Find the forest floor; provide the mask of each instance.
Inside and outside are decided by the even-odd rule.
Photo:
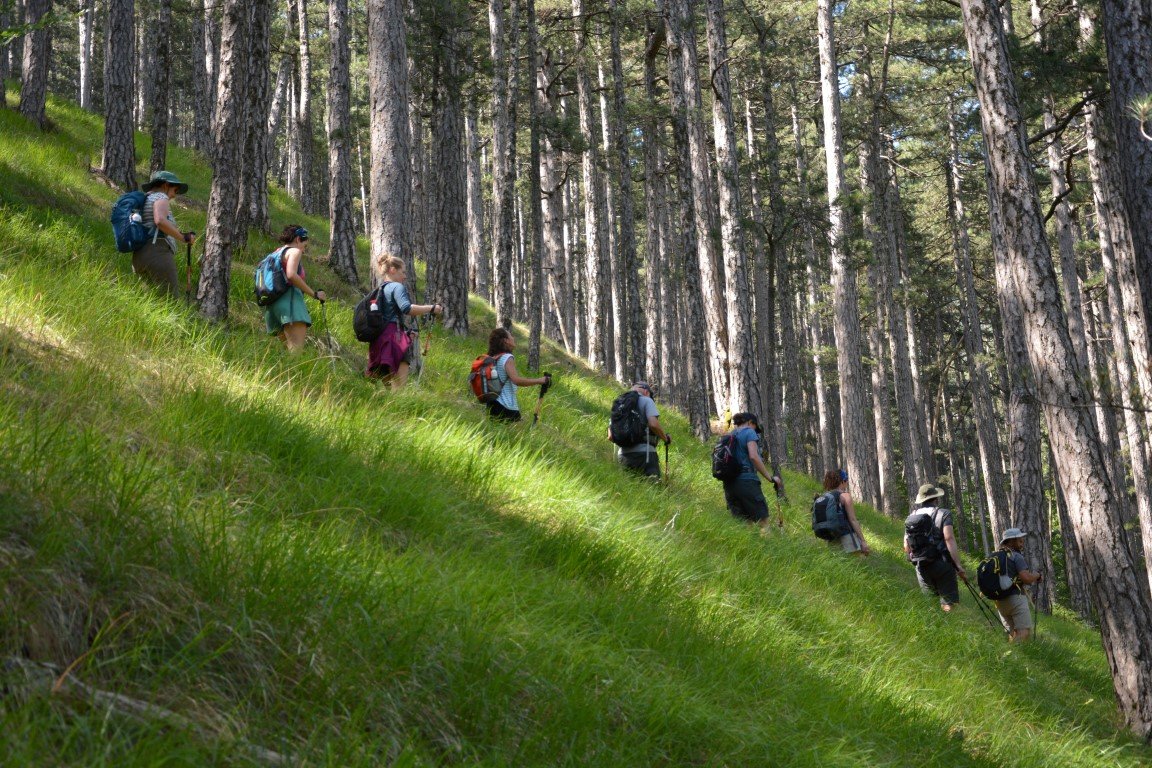
[[[272,244],[257,232],[234,266],[229,322],[207,325],[185,301],[164,301],[142,286],[113,247],[107,216],[115,193],[88,171],[100,158],[101,121],[65,103],[50,104],[51,131],[41,135],[11,111],[0,110],[0,580],[0,765],[39,766],[252,765],[719,766],[1152,766],[1152,754],[1120,732],[1099,634],[1064,615],[1040,617],[1036,643],[1012,648],[968,598],[949,616],[920,594],[900,546],[901,523],[861,509],[873,556],[851,560],[812,538],[806,521],[815,481],[787,472],[786,527],[763,536],[728,516],[704,446],[671,409],[661,416],[673,435],[670,481],[655,486],[619,472],[604,436],[608,407],[619,387],[548,343],[542,367],[556,376],[536,426],[489,424],[467,390],[466,373],[494,320],[489,305],[473,298],[470,336],[457,338],[432,327],[426,371],[398,395],[361,376],[364,349],[351,335],[350,308],[359,291],[342,288],[322,263],[327,223],[298,213],[283,192],[273,192],[275,223],[301,222],[316,234],[308,281],[335,293],[325,320],[314,304],[314,344],[292,358],[266,333],[250,294],[251,266]],[[211,177],[201,158],[173,148],[169,167],[192,185],[175,210],[180,227],[202,231]],[[521,390],[522,408],[530,415],[537,391]]]

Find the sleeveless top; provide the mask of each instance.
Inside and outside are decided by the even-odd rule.
[[[177,244],[175,239],[170,236],[163,234],[155,224],[154,210],[155,204],[161,198],[168,199],[166,194],[162,192],[149,192],[147,196],[141,215],[144,225],[154,230],[152,242],[156,242],[161,236],[168,244],[174,254],[177,250]],[[170,210],[166,220],[174,227],[176,227],[176,223],[173,215]]]
[[[496,402],[509,410],[520,411],[517,396],[518,386],[509,377],[506,371],[507,362],[513,358],[512,353],[503,353],[499,357],[496,367],[496,371],[498,376],[504,383],[499,396]]]

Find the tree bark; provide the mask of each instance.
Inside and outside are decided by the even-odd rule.
[[[226,0],[222,6],[220,76],[216,109],[214,173],[209,201],[202,267],[197,294],[202,316],[211,321],[222,322],[228,315],[232,255],[240,234],[237,225],[245,131],[247,69],[249,54],[250,12],[251,0]],[[260,10],[267,13],[268,7],[259,1]]]
[[[535,0],[525,0],[526,45],[525,56],[528,65],[525,77],[529,110],[529,140],[528,177],[530,252],[526,254],[526,268],[528,272],[528,307],[529,344],[526,363],[529,370],[539,370],[540,356],[542,316],[543,258],[544,254],[543,235],[542,184],[540,175],[542,94],[538,81],[541,66],[540,59]]]
[[[664,353],[668,326],[676,316],[664,302],[664,282],[670,265],[669,220],[667,206],[667,167],[663,144],[662,120],[658,119],[661,98],[657,75],[657,55],[666,38],[666,34],[663,24],[649,20],[646,39],[644,76],[646,101],[643,126],[644,168],[645,173],[644,194],[647,226],[645,256],[646,294],[645,316],[646,324],[646,346],[645,367],[648,375],[667,391],[671,386],[671,377]]]
[[[269,210],[268,183],[272,141],[264,124],[271,110],[272,94],[270,87],[272,13],[257,9],[269,9],[269,0],[264,0],[252,13],[249,51],[246,108],[248,116],[245,127],[244,171],[237,219],[241,226],[239,242],[247,243],[247,228],[254,225],[267,232],[271,226]]]
[[[408,68],[403,7],[401,0],[368,0],[368,57],[371,122],[371,159],[370,212],[372,244],[372,261],[376,283],[384,278],[383,260],[391,256],[401,258],[411,271],[413,266],[408,219],[409,209],[410,140],[408,118]]]
[[[329,178],[330,264],[337,276],[352,286],[358,283],[355,255],[356,226],[353,211],[351,160],[350,66],[351,58],[347,0],[328,0],[328,24],[330,55],[330,76],[327,97],[327,131]]]
[[[855,270],[849,251],[839,94],[832,7],[830,0],[820,0],[818,4],[818,25],[829,219],[829,233],[834,310],[834,324],[840,384],[840,404],[845,462],[854,490],[865,503],[880,506],[876,461],[874,426],[868,416],[868,400],[862,351]]]
[[[221,53],[220,48],[221,26],[218,10],[223,6],[209,0],[203,0],[202,5],[204,14],[203,33],[204,66],[207,80],[207,100],[199,104],[206,117],[211,146],[206,151],[206,155],[211,158],[215,155],[216,116],[215,112],[221,75],[220,64]]]
[[[507,31],[503,0],[488,0],[491,57],[493,64],[492,98],[493,150],[492,240],[494,273],[493,278],[497,323],[505,328],[511,328],[514,314],[511,273],[514,254],[515,130],[515,103],[512,86],[514,65],[508,50],[515,34],[514,30]]]
[[[961,0],[965,31],[974,72],[996,213],[1007,248],[1005,269],[998,270],[997,281],[1003,291],[1019,300],[1034,385],[1041,401],[1063,493],[1067,499],[1075,538],[1084,560],[1094,600],[1100,614],[1102,635],[1121,715],[1129,728],[1142,739],[1152,739],[1152,636],[1146,630],[1152,623],[1152,604],[1136,578],[1131,551],[1113,498],[1097,433],[1075,363],[1075,354],[1059,300],[1057,284],[1046,237],[998,6],[982,0]]]
[[[171,47],[172,0],[158,0],[156,24],[153,34],[156,60],[152,99],[150,171],[154,172],[166,168],[171,71],[172,67]]]
[[[197,106],[191,110],[192,129],[190,145],[207,158],[211,158],[213,153],[212,140],[212,87],[207,66],[208,56],[205,26],[206,13],[203,0],[193,0],[189,29],[191,52],[190,71],[191,85],[191,96]]]
[[[467,214],[469,283],[473,292],[488,301],[492,301],[490,260],[485,239],[485,220],[482,184],[482,163],[476,104],[471,102],[465,114],[465,137],[467,157]]]
[[[544,332],[558,335],[569,352],[573,352],[571,328],[571,291],[568,285],[563,231],[564,217],[564,190],[559,170],[561,159],[561,137],[553,130],[542,130],[541,177],[543,244],[542,260],[552,312],[544,315],[552,319]],[[550,52],[542,53],[537,83],[541,105],[541,122],[555,126],[561,118],[556,91],[559,84],[554,81],[555,75]]]
[[[93,110],[93,61],[95,36],[94,32],[96,9],[96,0],[79,0],[78,27],[78,49],[79,67],[78,102],[81,108],[87,110]],[[6,51],[0,50],[0,83],[6,78]],[[0,28],[6,26],[4,17],[0,14]],[[0,106],[3,102],[3,95],[0,93]]]
[[[134,144],[132,114],[134,39],[134,0],[106,0],[107,10],[105,30],[104,83],[105,129],[102,152],[102,168],[104,175],[124,190],[136,189]]]
[[[32,30],[25,35],[23,50],[19,112],[42,130],[46,123],[46,105],[48,76],[51,59],[51,30],[48,25]],[[39,23],[51,9],[51,0],[25,0],[26,23],[30,25]]]

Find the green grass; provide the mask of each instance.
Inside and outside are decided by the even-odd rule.
[[[0,658],[23,656],[65,667],[86,684],[149,702],[186,717],[196,728],[126,717],[92,702],[15,685],[11,669],[0,701],[1,765],[258,765],[247,744],[291,755],[308,765],[835,766],[1132,766],[1152,764],[1148,751],[1118,732],[1108,671],[1097,634],[1064,617],[1041,617],[1038,643],[1010,649],[968,601],[947,618],[919,593],[899,547],[900,526],[865,509],[860,513],[876,553],[866,561],[846,559],[810,537],[805,522],[814,482],[789,473],[788,529],[763,537],[730,519],[707,469],[707,447],[693,442],[683,417],[664,412],[674,437],[671,483],[657,487],[620,475],[603,434],[615,385],[548,345],[543,368],[557,375],[537,427],[490,425],[465,391],[464,373],[493,320],[490,308],[475,299],[468,339],[433,331],[427,371],[409,390],[395,395],[358,375],[364,350],[350,335],[350,288],[327,307],[338,354],[314,346],[291,358],[267,335],[248,295],[251,254],[237,254],[229,322],[208,326],[181,302],[168,303],[142,287],[110,244],[105,212],[115,195],[86,171],[99,155],[99,121],[65,104],[50,104],[54,132],[42,137],[11,112],[0,111],[0,476]],[[193,187],[176,214],[183,227],[202,230],[210,175],[194,154],[173,149],[171,167]],[[322,233],[325,222],[299,216],[277,192],[275,220],[295,219]],[[310,272],[326,289],[337,281],[313,260]],[[531,411],[536,394],[522,392],[522,407]],[[268,244],[254,235],[252,254]]]

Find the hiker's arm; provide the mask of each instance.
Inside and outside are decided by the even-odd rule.
[[[162,199],[158,198],[153,205],[153,224],[162,232],[166,235],[170,236],[179,241],[191,243],[195,238],[193,236],[186,241],[184,234],[169,220],[170,212],[170,204],[169,200],[166,196]]]
[[[907,557],[911,555],[911,549],[908,538],[906,533],[903,538],[903,549]]]
[[[951,525],[943,525],[942,530],[945,543],[951,559],[959,577],[963,580],[967,581],[966,572],[961,562],[957,544],[954,534],[954,527]]]
[[[1025,569],[1023,569],[1018,572],[1017,579],[1022,583],[1026,585],[1032,585],[1042,580],[1042,574],[1038,572]]]
[[[648,418],[648,428],[654,433],[664,442],[670,442],[670,439],[662,427],[657,416],[652,416]]]
[[[439,304],[421,305],[411,304],[406,314],[414,317],[429,314],[439,315],[443,313],[443,306]]]
[[[531,386],[544,384],[547,380],[543,377],[535,378],[526,378],[520,376],[515,366],[513,358],[509,358],[505,365],[505,372],[509,379],[511,381],[518,386]]]
[[[771,482],[771,476],[760,455],[757,441],[751,441],[747,443],[747,450],[750,461],[759,474]]]
[[[298,248],[290,248],[285,255],[284,262],[284,273],[287,281],[307,295],[322,301],[326,298],[323,291],[313,290],[299,273],[299,266],[302,256],[302,251]]]
[[[855,513],[854,503],[851,497],[848,493],[842,493],[840,498],[848,518],[850,525],[858,538],[861,546],[861,551],[865,554],[869,554],[871,550],[865,539],[860,525]]]

